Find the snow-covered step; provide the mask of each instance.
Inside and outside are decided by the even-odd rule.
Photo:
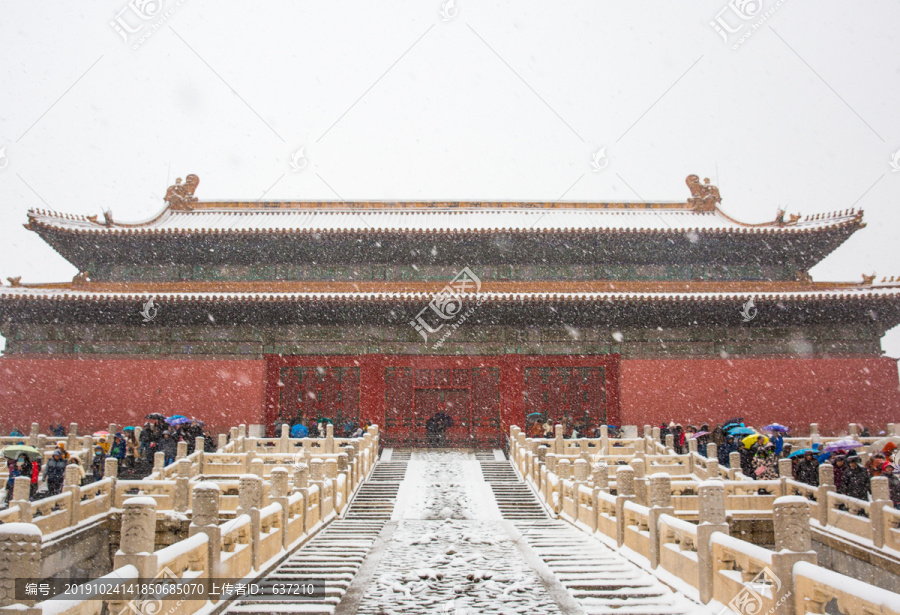
[[[520,481],[509,461],[492,461],[481,461],[479,465],[484,478],[490,485],[499,509],[504,519],[513,520],[548,519],[547,514],[543,506],[539,503],[531,489],[524,482]]]
[[[234,600],[223,613],[237,615],[270,615],[294,613],[303,613],[307,615],[332,615],[336,606],[344,595],[384,526],[384,522],[374,522],[339,519],[332,522],[265,577],[256,582],[262,594],[252,600]],[[299,598],[295,596],[275,595],[273,588],[302,583],[316,583],[320,585],[321,596],[312,598]]]
[[[701,611],[700,606],[668,588],[651,574],[604,545],[562,521],[549,521],[542,523],[516,523],[516,527],[522,532],[522,539],[541,558],[588,615],[650,615],[654,614],[667,615],[694,613]]]

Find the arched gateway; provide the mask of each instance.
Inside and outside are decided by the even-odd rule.
[[[496,445],[511,424],[527,425],[528,418],[564,422],[580,431],[600,425],[719,420],[742,414],[749,422],[820,423],[825,430],[845,422],[884,423],[893,420],[899,407],[896,363],[881,354],[880,337],[900,321],[900,282],[864,277],[862,282],[811,281],[808,271],[865,224],[854,210],[802,217],[781,212],[771,222],[744,224],[721,211],[718,189],[690,175],[686,201],[649,203],[443,202],[211,202],[195,200],[196,175],[168,190],[166,208],[151,220],[133,224],[118,222],[111,214],[83,217],[31,210],[26,225],[80,270],[71,283],[27,284],[13,276],[0,290],[0,329],[7,340],[6,356],[0,359],[0,398],[10,421],[24,424],[50,412],[82,424],[134,423],[154,411],[200,416],[215,424],[257,423],[271,429],[277,420],[377,422],[387,444],[425,444],[430,425],[442,425],[445,444]]]

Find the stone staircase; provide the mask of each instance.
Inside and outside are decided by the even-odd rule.
[[[271,615],[275,613],[303,613],[309,615],[330,615],[345,593],[384,525],[384,521],[379,522],[366,520],[340,519],[334,521],[262,579],[256,582],[262,590],[260,595],[251,600],[238,599],[230,603],[224,612],[245,615]],[[318,595],[310,597],[286,596],[273,593],[275,588],[315,582]]]
[[[360,487],[343,518],[334,520],[309,541],[256,583],[263,591],[251,600],[235,599],[220,613],[242,615],[273,615],[281,613],[301,613],[305,615],[332,615],[339,604],[392,514],[399,486],[406,473],[407,462],[393,460],[389,462],[378,462],[368,480]],[[276,589],[299,584],[315,584],[317,594],[309,597],[277,595]]]
[[[548,519],[547,513],[532,491],[524,482],[520,481],[509,461],[479,461],[485,481],[489,483],[493,492],[499,509],[504,519],[513,520]]]
[[[542,522],[514,524],[522,534],[522,540],[541,558],[588,615],[657,615],[668,615],[705,612],[703,607],[674,592],[654,576],[602,544],[562,521],[548,520]]]

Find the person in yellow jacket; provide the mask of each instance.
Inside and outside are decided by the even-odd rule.
[[[102,448],[105,455],[108,455],[110,450],[111,445],[106,436],[101,436],[98,441],[97,446],[100,446]]]

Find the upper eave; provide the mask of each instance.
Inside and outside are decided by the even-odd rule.
[[[815,233],[849,227],[853,230],[864,227],[862,211],[851,210],[754,224],[739,222],[717,207],[699,212],[691,202],[629,203],[570,202],[566,203],[521,202],[259,202],[192,202],[189,209],[169,206],[151,219],[136,223],[120,223],[112,220],[100,221],[97,216],[76,216],[40,210],[29,210],[26,227],[37,232],[52,231],[74,235],[146,235],[150,236],[314,234],[412,235],[471,235],[501,233],[539,234],[556,233],[632,234],[636,233],[767,234]]]
[[[272,282],[149,283],[74,282],[68,283],[0,286],[0,303],[23,301],[52,302],[111,302],[153,299],[179,302],[234,302],[238,303],[279,302],[427,302],[446,287],[446,283],[390,282]],[[600,301],[653,302],[694,301],[711,302],[755,299],[773,301],[813,301],[883,299],[900,300],[900,280],[879,283],[819,282],[722,282],[702,281],[684,282],[606,281],[584,282],[483,282],[478,293],[468,292],[464,294],[478,301],[499,302],[595,302]]]

